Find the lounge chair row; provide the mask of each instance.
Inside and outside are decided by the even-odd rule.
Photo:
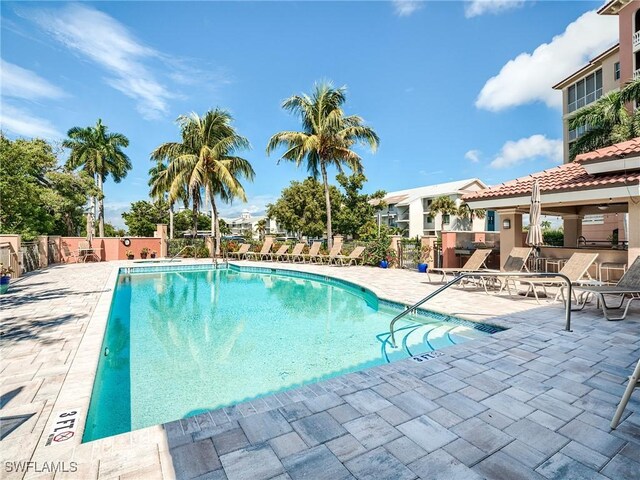
[[[578,252],[573,254],[558,273],[564,275],[571,281],[573,296],[579,310],[583,309],[590,299],[595,297],[597,305],[601,306],[605,317],[609,320],[621,320],[625,318],[633,301],[640,297],[640,256],[636,259],[616,285],[605,285],[591,277],[588,272],[598,257],[598,253],[584,253]],[[488,286],[497,286],[500,294],[505,289],[512,295],[511,287],[518,293],[518,283],[526,287],[525,296],[533,295],[538,302],[540,294],[547,296],[549,287],[557,287],[556,300],[560,297],[563,301],[572,300],[565,298],[565,282],[561,277],[544,279],[517,277],[504,278],[492,277],[488,274],[498,271],[485,268],[485,263],[491,251],[487,249],[477,249],[462,268],[435,268],[430,271],[442,274],[442,282],[447,280],[446,274],[459,275],[465,273],[482,273],[482,276],[472,277],[463,283],[476,283],[484,287],[488,293]],[[511,252],[505,263],[502,271],[516,273],[528,271],[526,263],[533,250],[527,247],[515,247]],[[607,304],[605,295],[615,296],[619,302],[615,305]],[[611,310],[621,310],[628,298],[627,304],[621,315],[614,317]]]
[[[321,242],[313,242],[308,253],[303,253],[306,243],[302,242],[296,244],[293,248],[291,252],[289,252],[290,245],[283,245],[276,251],[272,253],[273,241],[267,238],[259,252],[253,252],[249,251],[251,244],[242,244],[237,252],[232,252],[227,255],[231,258],[251,260],[272,261],[299,263],[331,264],[342,266],[355,265],[362,264],[365,247],[361,246],[356,246],[349,255],[343,255],[340,253],[342,248],[341,244],[334,245],[328,255],[320,254]]]

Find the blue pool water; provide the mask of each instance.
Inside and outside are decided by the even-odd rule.
[[[232,269],[120,274],[112,303],[87,419],[83,442],[185,417],[283,390],[485,336],[495,329],[434,314],[421,315],[398,323],[398,350],[389,345],[389,321],[402,310],[395,305],[379,302],[374,294],[360,287],[319,277],[307,278],[281,273],[247,273]]]

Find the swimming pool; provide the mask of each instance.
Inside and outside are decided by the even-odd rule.
[[[120,271],[110,311],[83,438],[84,442],[170,421],[343,374],[482,337],[500,329],[427,312],[398,324],[398,349],[390,347],[388,328],[390,320],[401,311],[399,305],[381,301],[370,291],[349,283],[309,274],[253,268],[232,267],[215,270],[208,267],[141,267]]]

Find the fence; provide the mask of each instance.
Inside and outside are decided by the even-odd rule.
[[[7,242],[2,242],[0,245],[0,263],[7,268],[8,268],[15,273],[19,273],[19,257],[17,253],[14,249],[11,243]]]
[[[417,268],[417,264],[420,257],[421,247],[420,240],[412,239],[403,239],[399,240],[398,247],[397,264],[398,268],[415,269]]]
[[[21,258],[20,262],[22,266],[22,273],[27,273],[35,270],[40,268],[39,246],[38,242],[21,242],[21,248],[19,254]]]

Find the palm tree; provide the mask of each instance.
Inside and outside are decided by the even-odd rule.
[[[256,228],[257,232],[259,235],[260,240],[263,240],[266,232],[266,227],[267,223],[266,219],[260,219],[256,224]]]
[[[472,220],[475,218],[484,219],[486,215],[486,209],[478,209],[472,210],[466,202],[462,201],[457,208],[455,213],[459,218]]]
[[[453,215],[458,212],[458,208],[455,202],[448,196],[441,196],[434,199],[430,206],[430,215],[434,217],[440,214],[442,215],[441,222],[441,234],[442,234],[444,223],[444,215]]]
[[[306,161],[306,169],[315,179],[321,173],[324,186],[327,220],[327,241],[330,249],[332,245],[332,228],[331,207],[327,168],[333,164],[341,173],[345,164],[354,172],[361,172],[363,168],[360,156],[350,149],[357,143],[369,146],[374,153],[380,143],[377,134],[369,127],[365,126],[362,118],[355,115],[345,116],[342,107],[346,99],[346,87],[336,88],[329,82],[315,84],[313,95],[294,95],[283,102],[282,107],[300,117],[302,124],[302,131],[282,131],[272,136],[267,145],[267,155],[282,145],[287,149],[280,159],[291,161],[299,166]]]
[[[161,201],[168,201],[168,194],[171,183],[169,178],[167,165],[164,161],[160,160],[149,171],[149,180],[148,184],[150,188],[150,195],[153,199]],[[174,208],[175,200],[173,201],[169,201],[169,238],[174,239]],[[186,189],[184,189],[180,198],[186,206],[188,203],[188,197],[186,194]]]
[[[99,231],[100,237],[104,237],[104,203],[103,184],[110,174],[117,184],[124,178],[132,167],[129,157],[121,150],[129,145],[129,139],[121,133],[109,133],[107,127],[99,118],[95,127],[72,127],[67,134],[69,138],[63,141],[62,145],[71,150],[70,156],[66,163],[67,167],[71,169],[82,168],[93,177],[100,192],[98,199],[99,205]],[[95,209],[95,197],[92,197],[92,209]]]
[[[575,112],[569,117],[568,126],[569,130],[584,129],[585,131],[572,145],[570,149],[570,160],[574,159],[576,155],[608,146],[640,136],[640,114],[637,109],[631,114],[627,104],[640,101],[640,79],[628,83],[620,90],[611,92],[601,97],[595,102]]]
[[[169,183],[169,202],[176,201],[186,188],[192,203],[194,222],[194,231],[197,235],[197,219],[203,190],[207,192],[212,210],[212,232],[216,240],[215,250],[216,256],[220,251],[220,233],[217,206],[215,200],[216,195],[227,204],[237,197],[246,202],[246,196],[244,188],[240,181],[242,177],[252,181],[255,174],[249,162],[234,154],[239,150],[250,148],[248,140],[237,133],[231,123],[233,119],[229,113],[217,108],[208,112],[202,117],[194,113],[177,118],[181,131],[181,141],[164,143],[152,151],[151,158],[156,161],[168,161],[167,167]]]

